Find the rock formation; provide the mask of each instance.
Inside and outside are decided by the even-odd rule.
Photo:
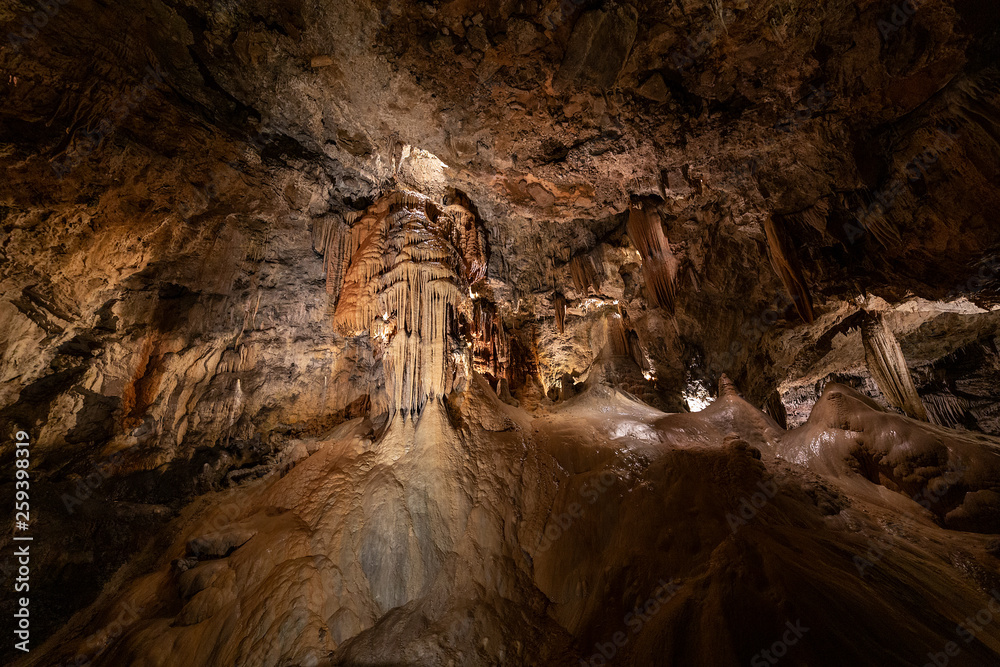
[[[457,336],[460,320],[466,320],[466,329],[472,328],[471,336],[491,345],[488,358],[499,357],[495,342],[496,332],[480,311],[469,317],[472,285],[484,277],[486,264],[474,215],[457,204],[440,211],[428,198],[402,191],[383,198],[357,220],[347,233],[351,240],[338,247],[343,257],[327,257],[328,281],[343,282],[336,307],[334,327],[347,337],[368,333],[376,361],[384,364],[386,400],[373,401],[375,414],[388,413],[390,418],[418,416],[428,402],[439,401],[465,381],[471,371],[466,350]],[[342,276],[330,276],[331,266],[347,266]]]
[[[862,340],[869,371],[882,393],[891,404],[912,418],[927,421],[927,414],[918,394],[898,342],[892,332],[886,325],[881,314],[866,313],[862,323]]]
[[[595,0],[261,2],[12,0],[0,7],[0,435],[1,497],[30,504],[30,519],[0,538],[1,612],[10,622],[29,596],[29,653],[7,641],[0,662],[17,665],[322,667],[328,665],[998,665],[1000,653],[1000,223],[1000,5],[986,0],[865,1],[713,0],[654,3]],[[30,591],[15,591],[18,547],[30,535]]]

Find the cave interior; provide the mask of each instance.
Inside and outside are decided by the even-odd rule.
[[[11,628],[0,661],[20,667],[647,666],[1000,666],[1000,5],[994,0],[233,0],[0,0],[0,64],[0,496],[11,505],[11,529],[0,536],[1,610]]]

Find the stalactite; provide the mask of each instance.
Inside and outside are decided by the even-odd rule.
[[[924,396],[922,402],[925,406],[929,421],[935,424],[952,428],[962,424],[967,418],[968,401],[949,393],[936,393]]]
[[[764,405],[764,412],[770,416],[783,428],[787,428],[787,412],[780,395],[777,390],[772,390],[769,395]]]
[[[664,234],[659,215],[654,211],[631,207],[627,227],[628,235],[643,258],[643,273],[647,289],[653,303],[673,314],[675,309],[675,287],[678,263],[670,248],[668,241]]]
[[[553,296],[553,306],[555,315],[556,327],[559,333],[565,333],[565,321],[567,305],[566,299],[562,293],[556,292]]]
[[[449,214],[451,224],[450,237],[454,246],[459,252],[461,256],[463,270],[468,283],[474,284],[485,277],[486,269],[485,256],[481,244],[475,217],[469,210],[457,205],[446,207],[445,212]]]
[[[470,309],[472,285],[485,276],[486,261],[480,241],[477,220],[468,210],[455,204],[442,210],[429,199],[414,193],[402,191],[389,194],[364,212],[350,227],[319,230],[317,242],[325,244],[329,281],[336,284],[343,265],[343,287],[330,293],[338,299],[334,319],[336,329],[348,336],[369,335],[375,358],[382,360],[386,381],[385,409],[407,416],[419,414],[427,403],[449,392],[455,373],[456,355],[462,357],[454,318]],[[473,315],[474,357],[481,357],[497,377],[505,371],[508,354],[506,335],[499,315],[491,303],[488,312]],[[375,397],[372,405],[382,405]]]
[[[607,345],[610,352],[613,356],[628,357],[632,359],[640,369],[644,371],[648,370],[648,365],[637,333],[632,327],[627,313],[620,309],[608,315],[607,324],[607,330],[608,338]]]
[[[245,255],[246,262],[251,265],[261,262],[265,257],[267,249],[269,243],[269,239],[266,230],[264,232],[254,235],[249,239]]]
[[[533,349],[526,346],[515,336],[510,336],[508,347],[508,363],[506,375],[510,383],[511,390],[515,391],[526,383],[529,378],[538,376],[537,354]]]
[[[911,417],[924,421],[928,420],[925,408],[917,392],[899,344],[891,330],[887,327],[881,313],[867,313],[861,327],[866,363],[871,374],[882,393],[891,404]]]
[[[619,317],[614,317],[609,320],[608,329],[608,345],[611,351],[614,356],[631,356],[629,350],[629,340],[628,333]]]
[[[807,323],[813,323],[814,317],[811,295],[802,273],[800,265],[790,240],[777,216],[766,216],[764,223],[764,229],[768,244],[769,257],[772,267],[785,287],[800,317]]]
[[[573,257],[570,263],[570,273],[575,289],[583,296],[599,292],[603,281],[604,272],[603,259],[598,251]]]
[[[830,203],[825,199],[820,199],[812,206],[808,207],[797,214],[801,223],[812,227],[821,233],[826,233],[827,222],[830,211]]]
[[[256,363],[257,358],[253,350],[244,344],[238,344],[232,349],[228,349],[224,351],[216,371],[217,374],[230,373],[238,373],[251,369]]]
[[[689,267],[688,276],[689,274],[692,289],[694,293],[700,292],[700,285],[693,267]]]
[[[645,358],[637,332],[630,328],[628,331],[628,349],[629,355],[639,368],[644,371],[648,371],[648,365]]]
[[[351,235],[350,227],[335,217],[327,217],[315,221],[312,228],[312,243],[314,251],[322,254],[324,261],[324,269],[326,280],[326,291],[331,297],[333,304],[337,302],[349,259],[353,253],[354,249],[350,247]]]
[[[473,347],[474,368],[478,372],[491,375],[495,378],[508,377],[510,353],[510,342],[500,314],[494,303],[478,298],[474,303],[472,319],[470,325]]]
[[[869,233],[885,248],[893,248],[903,241],[898,229],[887,217],[881,204],[876,203],[863,208],[861,214],[857,217],[857,221],[865,231]]]

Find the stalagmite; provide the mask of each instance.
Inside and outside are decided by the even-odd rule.
[[[560,377],[558,384],[559,392],[558,391],[559,400],[564,401],[571,398],[577,394],[575,377],[568,373],[563,373]]]
[[[7,506],[0,552],[8,640],[0,646],[0,667],[923,667],[1000,667],[1000,187],[1000,0],[767,1],[471,0],[7,0],[0,46],[0,490]]]
[[[504,402],[515,407],[519,407],[519,402],[511,394],[509,381],[505,378],[499,378],[496,391],[499,398]]]
[[[731,379],[724,373],[720,377],[718,383],[718,393],[717,398],[721,399],[728,397],[740,397],[740,393]]]
[[[672,314],[675,308],[675,286],[678,262],[672,253],[667,239],[664,235],[659,215],[654,211],[631,207],[627,227],[628,235],[643,258],[643,273],[647,289],[654,304],[665,309]]]
[[[773,268],[788,292],[797,311],[804,321],[810,323],[814,322],[811,294],[803,276],[801,268],[790,240],[776,216],[767,216],[764,221],[764,229],[768,244],[769,257]]]
[[[927,412],[917,392],[899,344],[891,330],[887,327],[881,313],[867,313],[861,327],[866,363],[881,392],[891,404],[911,417],[924,421],[928,421]]]

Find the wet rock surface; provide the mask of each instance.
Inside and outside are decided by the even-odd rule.
[[[378,437],[367,419],[356,419],[310,440],[315,451],[284,474],[275,471],[238,489],[207,495],[171,524],[172,545],[149,549],[149,573],[105,594],[25,664],[55,664],[86,651],[108,633],[102,619],[117,618],[119,608],[139,609],[93,664],[511,664],[570,665],[586,660],[608,642],[624,665],[666,659],[698,665],[745,664],[790,622],[806,630],[791,654],[802,664],[907,664],[954,640],[955,622],[987,606],[998,568],[990,534],[1000,531],[1000,441],[984,436],[967,436],[885,412],[844,385],[830,385],[805,426],[787,432],[743,400],[730,385],[712,406],[697,414],[664,414],[609,387],[594,387],[539,417],[502,403],[480,377],[462,395],[429,402],[418,420],[396,417]],[[971,664],[991,664],[996,628],[987,625],[963,651]],[[850,616],[831,615],[830,608],[851,610]]]

